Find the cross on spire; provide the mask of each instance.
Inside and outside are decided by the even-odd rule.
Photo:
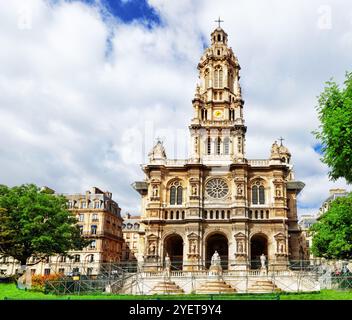
[[[220,26],[221,22],[225,22],[219,18],[221,17],[219,17],[218,20],[216,20],[214,21],[218,23],[218,27],[221,28],[221,24]]]
[[[282,147],[282,141],[286,139],[283,138],[281,136],[279,139]]]

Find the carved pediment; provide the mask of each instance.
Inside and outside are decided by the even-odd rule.
[[[282,240],[286,238],[284,234],[280,232],[280,233],[277,234],[273,237],[277,240],[281,240],[282,238]]]
[[[237,239],[244,238],[246,238],[246,235],[244,233],[240,232],[237,233],[233,236]]]
[[[190,233],[188,236],[187,234],[188,239],[191,239],[189,240],[193,239],[197,239],[200,237],[195,233],[194,232]]]
[[[151,234],[147,236],[147,239],[150,240],[157,240],[158,238],[155,234]]]

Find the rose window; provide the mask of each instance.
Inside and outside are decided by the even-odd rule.
[[[206,191],[209,196],[213,198],[219,199],[225,197],[228,193],[229,189],[227,183],[222,179],[217,178],[210,180],[206,185]]]

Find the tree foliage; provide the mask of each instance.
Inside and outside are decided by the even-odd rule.
[[[310,229],[313,235],[312,251],[315,256],[333,259],[352,259],[352,192],[346,197],[340,197],[332,201],[327,212],[323,214],[316,224],[313,225]]]
[[[345,178],[348,183],[352,183],[352,72],[346,74],[346,78],[344,82],[344,88],[340,89],[338,85],[333,81],[326,82],[327,85],[319,97],[317,109],[319,119],[321,123],[318,131],[314,132],[317,139],[321,142],[323,155],[322,161],[329,166],[330,170],[329,175],[333,181],[341,177]]]
[[[25,265],[28,258],[34,256],[42,259],[49,256],[59,254],[65,255],[68,251],[73,249],[80,250],[90,243],[81,237],[76,218],[67,210],[67,201],[65,197],[42,192],[37,186],[30,184],[10,188],[0,184],[0,254],[4,256],[11,256]]]

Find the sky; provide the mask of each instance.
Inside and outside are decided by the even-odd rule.
[[[140,214],[140,196],[130,185],[144,178],[140,165],[147,162],[147,155],[158,136],[162,138],[169,158],[186,158],[188,147],[188,126],[193,115],[191,102],[198,79],[197,64],[205,48],[209,45],[211,33],[216,26],[215,20],[220,16],[231,46],[241,65],[241,80],[246,126],[246,154],[249,159],[268,159],[272,142],[282,136],[292,155],[296,179],[307,184],[298,198],[298,215],[316,213],[329,194],[329,189],[339,187],[350,189],[343,179],[333,182],[328,179],[328,169],[320,160],[321,147],[311,132],[319,127],[315,106],[326,81],[332,78],[342,84],[346,70],[351,71],[352,33],[352,2],[348,0],[318,1],[289,0],[285,1],[211,0],[102,0],[98,1],[30,0],[0,1],[0,183],[11,186],[28,183],[51,187],[58,193],[82,193],[94,186],[110,191],[124,213]]]

